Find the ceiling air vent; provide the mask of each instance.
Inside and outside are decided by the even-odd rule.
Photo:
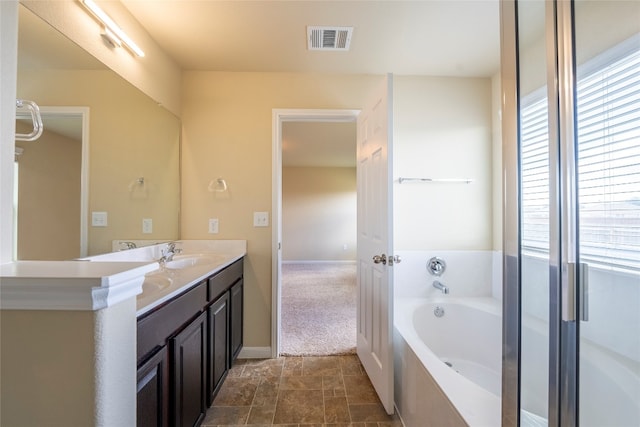
[[[331,27],[309,26],[307,28],[307,32],[308,50],[314,50],[348,51],[353,31],[353,27]]]

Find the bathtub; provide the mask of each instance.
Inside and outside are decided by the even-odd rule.
[[[436,298],[395,298],[394,334],[395,402],[401,417],[407,427],[434,427],[447,426],[496,427],[501,425],[501,405],[502,311],[501,302],[492,298]],[[587,339],[581,339],[581,381],[582,385],[581,425],[593,427],[606,425],[615,426],[640,426],[640,364],[617,354]],[[521,374],[523,400],[528,404],[521,413],[521,426],[546,426],[546,399],[547,377],[539,373],[547,372],[548,352],[546,325],[541,321],[527,317],[523,321],[523,341],[522,358],[523,370]],[[617,404],[615,411],[603,410],[601,405],[587,403],[599,401],[604,394]]]
[[[502,338],[501,340],[501,302],[491,298],[442,298],[436,299],[396,298],[394,307],[395,399],[399,413],[407,427],[450,426],[501,426],[501,403],[500,399]],[[439,318],[433,313],[437,306],[445,313]]]

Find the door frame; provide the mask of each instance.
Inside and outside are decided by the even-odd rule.
[[[339,109],[272,109],[272,268],[271,341],[271,358],[277,358],[280,353],[281,315],[281,271],[282,259],[281,254],[282,232],[282,126],[284,122],[355,122],[361,110]]]

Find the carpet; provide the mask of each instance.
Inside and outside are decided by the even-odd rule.
[[[310,263],[308,264],[282,264],[281,321],[281,356],[315,356],[356,354],[356,264],[332,263]]]

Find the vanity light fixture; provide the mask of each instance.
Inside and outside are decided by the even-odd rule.
[[[82,0],[83,5],[103,24],[104,28],[103,36],[107,39],[115,46],[120,46],[123,44],[139,57],[144,57],[145,53],[140,48],[99,6],[92,0]]]

